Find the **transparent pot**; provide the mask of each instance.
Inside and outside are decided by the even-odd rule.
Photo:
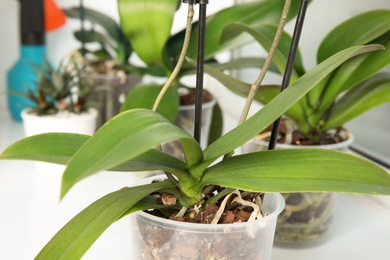
[[[281,195],[276,193],[265,194],[264,204],[264,208],[269,214],[262,219],[249,222],[226,224],[200,224],[175,221],[157,217],[144,212],[139,212],[131,214],[134,255],[134,259],[247,259],[253,259],[270,260],[277,216],[283,209],[284,205],[284,201]]]
[[[83,75],[83,79],[87,80],[88,84],[93,85],[93,90],[90,99],[95,105],[99,111],[99,115],[97,125],[99,127],[107,121],[119,113],[122,105],[124,101],[129,90],[134,86],[142,80],[138,75],[129,74],[124,77],[114,76],[116,75],[96,74],[87,74]]]
[[[188,133],[193,136],[194,132],[195,112],[195,105],[185,105],[179,107],[179,111],[174,123],[176,125]],[[213,99],[210,101],[202,104],[201,134],[200,144],[203,149],[207,147],[207,145],[210,128],[214,105],[215,105],[217,100]],[[163,150],[168,153],[178,158],[183,159],[184,157],[182,151],[181,144],[177,141],[167,143],[163,144]]]
[[[337,194],[331,193],[284,193],[282,195],[286,201],[286,205],[284,210],[278,217],[274,243],[276,246],[296,248],[310,247],[322,244],[327,240],[331,228],[334,206],[336,202]],[[348,147],[353,141],[353,137],[351,134],[346,141],[339,143],[327,145],[303,145],[277,144],[276,149],[320,148],[325,149],[330,149],[346,151]],[[242,152],[246,153],[268,149],[268,141],[252,139],[242,147]]]

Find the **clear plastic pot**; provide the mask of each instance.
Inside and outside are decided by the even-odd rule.
[[[330,230],[332,221],[334,205],[336,201],[337,194],[329,193],[286,193],[281,195],[286,199],[286,204],[285,208],[278,218],[275,237],[275,245],[282,247],[299,248],[316,246],[322,244],[327,240]],[[276,149],[320,148],[325,149],[331,149],[345,151],[353,141],[353,136],[350,135],[350,138],[343,142],[329,145],[309,145],[305,146],[301,145],[281,144],[276,144]],[[242,152],[245,153],[264,150],[268,150],[268,142],[261,140],[252,139],[242,147]]]
[[[144,212],[137,212],[130,215],[132,228],[132,232],[134,255],[134,259],[255,259],[270,260],[277,217],[284,208],[284,201],[281,195],[277,193],[265,194],[264,205],[264,210],[270,214],[261,219],[250,222],[227,224],[201,224],[175,221],[154,216]]]

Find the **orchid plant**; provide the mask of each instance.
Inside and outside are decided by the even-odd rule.
[[[382,168],[362,158],[344,152],[316,149],[284,150],[263,151],[234,156],[232,151],[245,143],[278,118],[316,85],[344,63],[357,56],[383,49],[381,45],[352,46],[336,54],[323,61],[277,96],[254,115],[215,141],[203,150],[195,139],[183,130],[174,125],[159,113],[148,109],[130,109],[119,114],[105,124],[92,136],[64,133],[52,133],[33,136],[18,141],[6,148],[0,156],[1,160],[36,160],[68,165],[62,177],[61,199],[65,196],[76,183],[103,170],[136,172],[141,171],[163,171],[167,174],[168,180],[132,187],[127,187],[111,193],[93,203],[67,223],[48,243],[35,259],[79,259],[102,233],[113,223],[126,215],[139,210],[172,207],[172,205],[161,205],[150,199],[150,194],[162,191],[177,197],[176,208],[186,208],[201,207],[220,198],[236,189],[254,192],[298,192],[305,191],[346,192],[390,195],[390,175]],[[166,142],[179,140],[183,149],[184,161],[155,148]],[[209,200],[203,196],[206,189],[213,185],[222,187],[219,193]],[[332,171],[328,170],[332,163]]]

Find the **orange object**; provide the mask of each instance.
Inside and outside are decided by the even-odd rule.
[[[46,32],[54,30],[62,26],[66,21],[66,17],[64,13],[57,5],[54,0],[44,0],[45,30]]]

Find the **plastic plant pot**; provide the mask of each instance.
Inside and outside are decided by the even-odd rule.
[[[264,208],[268,215],[261,219],[249,222],[236,223],[230,224],[202,224],[183,222],[160,218],[144,212],[131,213],[133,246],[135,253],[134,255],[135,259],[256,259],[269,260],[271,255],[277,217],[284,208],[284,201],[282,196],[277,193],[265,194],[264,204]]]
[[[291,248],[301,248],[317,246],[324,243],[328,239],[331,228],[334,206],[336,202],[337,194],[329,193],[283,193],[282,195],[286,202],[285,208],[278,218],[275,236],[275,246]],[[305,145],[277,144],[275,149],[296,149],[315,148],[330,149],[346,151],[348,147],[353,141],[353,136],[349,134],[349,138],[345,141],[340,143],[325,145]],[[268,141],[252,139],[242,147],[242,152],[246,153],[255,151],[268,150]]]

